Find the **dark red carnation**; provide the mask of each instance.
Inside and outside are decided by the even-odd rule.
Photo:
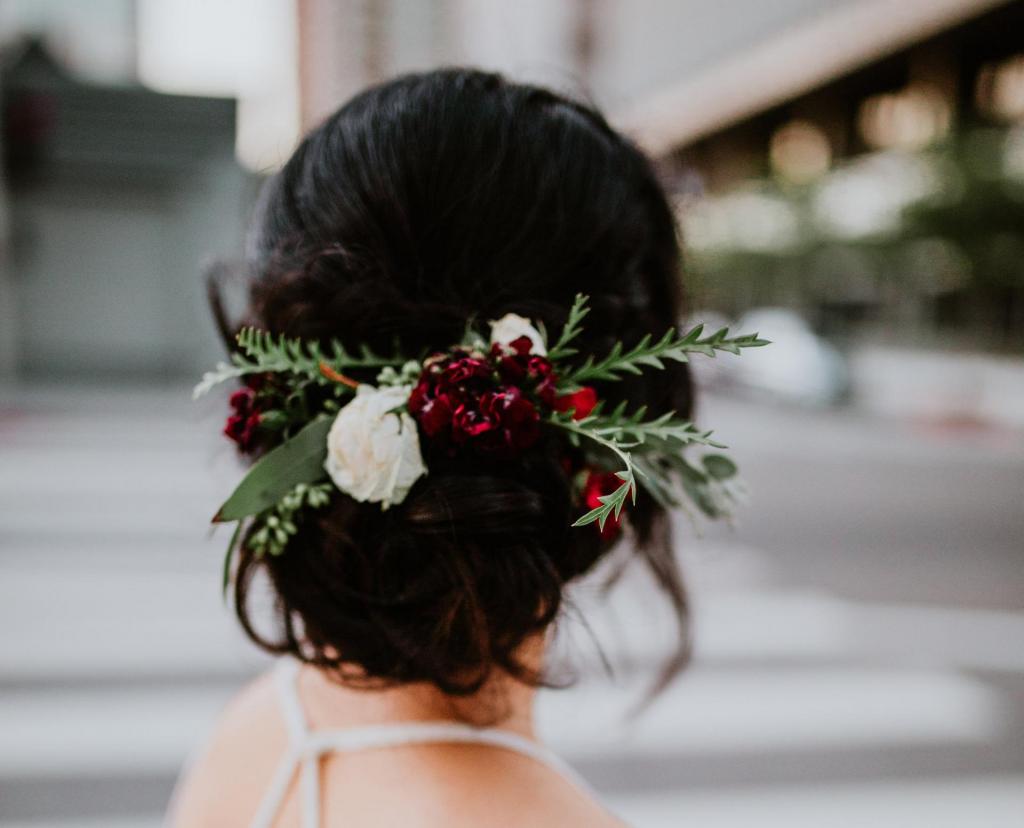
[[[538,356],[531,356],[527,363],[527,369],[530,377],[541,378],[552,376],[553,367],[550,361],[546,357]]]
[[[455,443],[462,444],[474,438],[481,437],[497,427],[497,422],[489,413],[482,411],[480,407],[471,404],[463,403],[455,410],[452,420],[452,437]]]
[[[555,398],[555,379],[550,360],[530,353],[531,343],[528,337],[521,337],[506,345],[494,344],[486,356],[458,349],[448,355],[437,355],[427,360],[422,376],[410,395],[409,410],[421,425],[426,436],[448,441],[450,446],[467,446],[482,453],[510,457],[533,445],[540,437],[541,417],[534,400],[538,399],[546,406],[551,406]]]
[[[442,388],[453,388],[465,385],[470,382],[488,380],[492,374],[492,368],[485,359],[466,355],[455,359],[444,366],[438,379],[438,385]]]
[[[603,505],[599,498],[614,492],[624,483],[614,472],[602,472],[590,470],[585,481],[582,497],[588,511],[598,508]],[[600,530],[602,538],[608,540],[614,539],[620,531],[620,520],[612,513],[607,518],[604,525]]]
[[[556,390],[557,382],[555,377],[552,375],[545,378],[539,382],[536,388],[536,393],[545,406],[549,408],[554,408],[556,401]]]
[[[530,354],[532,347],[532,342],[528,336],[523,335],[511,341],[508,346],[510,348],[521,357]]]
[[[427,436],[434,437],[443,434],[450,433],[453,423],[454,410],[448,395],[443,394],[435,398],[426,401],[420,410],[418,418]]]
[[[508,383],[517,384],[527,377],[527,366],[525,361],[520,355],[499,353],[495,354],[496,366],[502,381]],[[499,349],[501,346],[494,345],[495,349]]]
[[[243,452],[251,452],[255,446],[256,436],[260,423],[260,413],[256,407],[256,391],[251,387],[245,387],[234,392],[229,398],[229,404],[233,411],[226,421],[223,433],[237,444],[239,449]]]
[[[555,399],[553,405],[557,411],[562,412],[573,410],[573,420],[580,420],[590,415],[597,403],[597,396],[593,387],[583,386],[576,392],[560,396]]]
[[[431,383],[426,377],[422,377],[410,393],[410,397],[407,404],[410,413],[415,417],[419,415],[423,409],[430,401],[432,397],[431,392]]]
[[[521,390],[513,386],[491,395],[481,401],[481,405],[496,422],[501,430],[502,442],[497,448],[505,453],[517,452],[527,449],[536,442],[540,434],[540,415],[532,402],[521,394]]]
[[[491,351],[491,357],[494,362],[502,382],[525,389],[532,389],[546,406],[552,407],[555,396],[554,392],[556,380],[551,362],[546,357],[532,354],[529,350],[531,344],[529,339],[525,336],[517,339],[507,346],[493,344]]]

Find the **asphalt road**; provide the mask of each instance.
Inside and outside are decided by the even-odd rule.
[[[609,599],[592,580],[576,589],[575,601],[616,672],[606,676],[595,644],[580,624],[568,619],[556,645],[561,665],[579,676],[573,689],[544,693],[538,718],[549,739],[634,825],[659,826],[1017,826],[1024,811],[1024,434],[871,419],[848,412],[812,412],[710,397],[699,412],[740,460],[751,498],[735,528],[704,527],[701,537],[682,519],[677,537],[693,595],[696,654],[692,667],[637,718],[627,718],[670,643],[668,626],[643,577],[633,573]],[[228,449],[217,441],[218,401],[190,406],[185,390],[121,389],[105,393],[65,389],[0,392],[0,827],[157,826],[178,769],[232,692],[267,662],[243,641],[220,601],[218,575],[223,536],[209,538],[205,522],[238,473]]]

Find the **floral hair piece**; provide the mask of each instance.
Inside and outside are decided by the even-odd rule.
[[[470,329],[461,344],[418,360],[379,356],[365,347],[355,355],[334,341],[330,347],[243,327],[237,337],[240,350],[203,377],[193,393],[197,398],[221,382],[240,379],[244,386],[229,397],[232,411],[224,430],[242,452],[261,455],[212,520],[238,523],[225,560],[225,579],[244,524],[250,526],[244,542],[257,554],[281,554],[309,511],[326,506],[338,490],[358,501],[379,503],[383,510],[401,503],[420,477],[429,474],[421,449],[422,440],[452,455],[465,453],[502,460],[517,457],[537,443],[545,429],[560,432],[585,459],[585,467],[574,475],[582,513],[572,526],[595,523],[606,538],[615,535],[626,500],[635,502],[638,485],[664,507],[684,507],[687,499],[711,519],[729,515],[738,491],[735,464],[722,453],[705,453],[698,461],[683,456],[688,446],[724,449],[705,432],[671,412],[649,419],[643,406],[630,412],[625,401],[608,411],[590,382],[614,382],[647,368],[664,369],[664,361],[686,362],[692,352],[709,356],[768,344],[755,333],[730,338],[727,327],[705,337],[700,324],[683,334],[672,328],[657,341],[647,335],[629,350],[617,342],[605,358],[578,360],[574,345],[588,311],[586,296],[578,295],[558,338],[550,344],[543,328],[513,313],[491,322],[489,339]],[[376,384],[356,382],[347,372],[376,371]]]

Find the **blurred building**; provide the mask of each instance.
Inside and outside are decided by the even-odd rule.
[[[0,90],[4,114],[4,170],[9,196],[7,264],[16,312],[4,336],[5,364],[15,364],[21,377],[61,379],[103,375],[157,379],[176,377],[209,361],[215,350],[203,308],[204,294],[200,273],[204,258],[236,246],[248,190],[247,177],[234,159],[235,103],[226,99],[164,95],[134,84],[102,85],[78,80],[67,73],[37,40],[8,51]]]
[[[237,253],[257,174],[272,170],[290,153],[302,132],[363,86],[401,72],[449,64],[476,64],[591,98],[663,163],[676,194],[690,252],[691,291],[700,304],[734,317],[753,306],[784,305],[800,310],[830,336],[883,335],[898,341],[1003,350],[1016,347],[1024,330],[1020,264],[1024,259],[1020,222],[1022,169],[1020,0],[788,0],[743,4],[666,0],[526,0],[517,4],[485,0],[110,0],[86,6],[67,0],[0,2],[4,49],[5,167],[9,197],[0,370],[29,377],[82,373],[189,376],[215,352],[200,287],[203,262]],[[113,294],[132,312],[115,313]]]
[[[757,305],[785,305],[801,310],[830,336],[946,348],[1016,351],[1024,344],[1024,77],[1024,2],[885,2],[844,4],[779,34],[703,75],[688,79],[633,106],[622,119],[670,169],[691,254],[690,273],[700,281],[697,293],[705,304],[732,316]]]

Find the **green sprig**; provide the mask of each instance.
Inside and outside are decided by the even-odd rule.
[[[554,362],[573,355],[579,351],[570,345],[579,335],[582,331],[582,320],[589,314],[588,297],[583,294],[577,294],[559,338],[557,342],[548,349],[548,359]]]
[[[305,509],[319,509],[330,501],[330,494],[334,489],[332,483],[325,482],[316,484],[298,483],[274,505],[252,518],[248,534],[242,543],[259,557],[267,554],[278,555],[283,553],[289,541],[298,532],[298,524],[302,521]],[[246,519],[240,519],[237,523],[226,550],[222,570],[222,592],[226,596],[230,585],[231,563],[245,531]]]
[[[318,342],[272,335],[268,332],[251,327],[243,327],[235,337],[242,351],[231,354],[231,363],[220,362],[214,370],[205,373],[193,391],[193,399],[198,399],[218,384],[228,380],[254,374],[271,373],[290,373],[309,383],[325,385],[337,383],[322,372],[322,364],[338,373],[353,369],[370,368],[399,367],[406,361],[399,357],[382,357],[363,345],[356,354],[352,354],[336,340],[331,341],[329,348],[322,348]]]
[[[252,531],[244,542],[258,557],[265,554],[278,555],[283,552],[290,538],[298,532],[297,521],[299,512],[306,507],[313,509],[320,508],[328,503],[334,486],[328,482],[316,484],[298,484],[273,507],[257,516],[254,520]]]
[[[657,461],[661,455],[676,456],[681,463],[685,463],[680,451],[686,446],[694,444],[723,447],[710,439],[711,432],[702,432],[689,421],[676,417],[672,411],[645,422],[646,406],[627,415],[624,401],[608,414],[602,414],[599,407],[589,416],[576,421],[568,414],[553,414],[550,422],[568,433],[572,443],[579,446],[581,439],[587,439],[611,451],[622,461],[624,468],[616,473],[622,483],[615,491],[597,498],[602,503],[583,516],[572,525],[580,526],[597,521],[601,529],[609,516],[617,519],[628,497],[635,503],[637,483],[641,485],[664,506],[680,506],[673,494],[672,472],[680,470],[673,466],[664,466]]]
[[[567,432],[573,444],[579,445],[581,438],[589,440],[609,450],[622,461],[624,468],[615,474],[622,483],[613,492],[599,497],[600,506],[593,509],[574,522],[573,527],[583,526],[595,522],[602,530],[608,518],[613,516],[617,519],[628,497],[635,504],[637,489],[637,484],[633,459],[629,451],[636,443],[623,441],[619,434],[590,428],[586,420],[575,421],[567,414],[553,414],[550,419],[551,423]]]
[[[685,445],[702,444],[722,449],[726,446],[711,440],[712,431],[700,431],[692,421],[680,418],[670,411],[652,420],[644,420],[648,407],[642,406],[630,414],[625,413],[627,405],[624,400],[608,414],[604,414],[600,403],[589,416],[577,422],[577,425],[599,436],[612,437],[624,444],[628,443],[634,445],[637,452],[663,451],[677,451]]]
[[[646,457],[634,457],[634,464],[639,474],[638,480],[642,488],[665,508],[681,508],[693,517],[687,505],[692,504],[708,519],[730,518],[735,504],[740,500],[745,490],[738,477],[738,470],[734,462],[726,456],[718,453],[707,453],[693,463],[680,453],[665,452]]]
[[[591,356],[580,366],[564,374],[562,378],[562,385],[575,388],[582,383],[598,380],[614,381],[621,380],[625,374],[640,374],[645,366],[664,370],[666,360],[684,363],[689,361],[689,353],[699,353],[714,357],[716,350],[738,354],[742,348],[757,347],[769,344],[768,340],[760,339],[756,333],[729,338],[729,328],[723,328],[702,339],[703,325],[698,324],[685,334],[680,335],[676,329],[669,329],[656,343],[648,333],[631,349],[625,350],[621,342],[616,342],[609,354],[600,361]]]

